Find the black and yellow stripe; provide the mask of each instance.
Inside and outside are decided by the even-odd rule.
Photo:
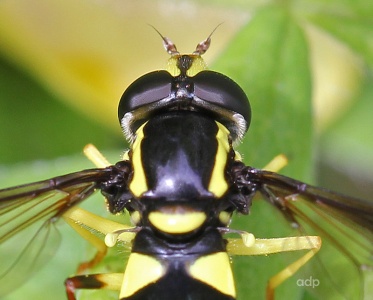
[[[239,209],[240,205],[236,205],[238,192],[233,186],[229,172],[237,157],[231,142],[240,139],[250,123],[250,107],[245,95],[239,86],[226,76],[208,70],[200,55],[207,49],[209,41],[202,42],[192,55],[180,55],[173,44],[168,44],[168,40],[164,38],[165,45],[171,55],[168,65],[168,70],[152,72],[139,78],[124,92],[119,105],[118,116],[125,135],[132,141],[132,146],[127,155],[132,167],[132,176],[129,182],[129,190],[133,197],[126,205],[132,216],[135,225],[140,229],[135,238],[121,289],[121,299],[235,299],[235,290],[231,268],[225,242],[219,229],[228,226],[233,211]]]
[[[227,191],[228,185],[224,173],[228,158],[228,154],[231,150],[229,143],[229,133],[223,125],[210,118],[196,112],[173,112],[163,115],[156,116],[140,127],[136,133],[136,139],[129,154],[132,159],[133,167],[133,179],[130,185],[131,192],[137,196],[175,198],[175,199],[196,197],[220,197]]]
[[[234,152],[230,143],[228,130],[220,123],[203,114],[189,111],[177,111],[158,115],[143,124],[136,132],[136,138],[129,154],[133,167],[133,176],[129,186],[132,193],[137,196],[137,207],[142,208],[133,212],[137,214],[140,210],[141,216],[136,225],[143,228],[136,236],[126,269],[120,299],[174,299],[176,294],[183,295],[181,299],[205,299],[213,296],[213,299],[235,299],[235,291],[232,273],[224,241],[216,226],[226,226],[219,217],[230,204],[222,205],[221,198],[227,192],[230,185],[225,176],[225,170]]]
[[[137,234],[133,245],[133,249],[127,265],[120,295],[120,299],[126,300],[143,299],[165,300],[182,299],[219,299],[224,300],[235,299],[235,289],[228,255],[225,250],[225,244],[219,232],[215,228],[210,228],[197,238],[191,241],[179,243],[178,247],[182,249],[182,256],[179,250],[172,250],[173,244],[155,236],[151,230],[143,230]]]

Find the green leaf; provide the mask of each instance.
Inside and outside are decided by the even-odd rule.
[[[372,78],[366,80],[360,95],[357,98],[354,105],[350,110],[348,114],[339,120],[324,133],[321,140],[322,150],[322,157],[326,164],[335,168],[341,173],[348,174],[351,179],[351,183],[355,186],[356,192],[367,198],[371,197],[372,188],[370,182],[373,177],[373,159],[372,155],[373,143],[373,119],[370,114],[373,110],[373,91]],[[349,192],[348,185],[341,187],[345,193]]]
[[[64,105],[53,95],[40,86],[26,74],[16,69],[0,56],[0,139],[2,143],[0,150],[0,164],[6,164],[37,159],[50,159],[56,157],[76,153],[77,149],[81,149],[88,143],[93,143],[97,145],[105,145],[105,147],[114,147],[124,144],[119,128],[115,134],[88,118]]]
[[[247,135],[241,148],[245,163],[257,167],[262,167],[278,154],[285,154],[289,159],[289,166],[283,171],[290,176],[309,181],[311,177],[312,130],[311,107],[311,85],[307,43],[301,30],[289,12],[278,7],[269,7],[259,11],[249,23],[235,38],[227,48],[218,61],[214,64],[213,69],[225,73],[240,84],[248,95],[252,108],[252,122]],[[234,258],[235,273],[237,278],[239,299],[245,299],[245,295],[249,295],[255,299],[263,299],[266,286],[268,279],[286,265],[269,257]],[[253,233],[258,237],[282,237],[289,236],[289,232],[286,228],[287,223],[278,231],[283,216],[278,215],[268,218],[274,212],[264,204],[254,201],[250,217],[236,219],[231,227],[236,229],[247,230]],[[293,284],[289,285],[285,284],[275,291],[279,299],[298,299],[304,291]]]
[[[216,70],[225,73],[240,84],[248,95],[252,108],[252,118],[251,125],[243,144],[242,149],[246,163],[261,168],[278,154],[284,154],[288,157],[290,162],[286,170],[287,174],[305,180],[310,180],[312,144],[311,85],[307,45],[302,31],[289,13],[277,7],[264,9],[258,13],[240,33],[234,39],[220,58],[212,67]]]
[[[368,11],[363,12],[369,15],[365,16],[359,15],[358,16],[327,14],[319,14],[310,18],[312,22],[331,34],[336,38],[339,39],[348,45],[355,53],[363,58],[370,67],[373,67],[373,7],[370,12]]]

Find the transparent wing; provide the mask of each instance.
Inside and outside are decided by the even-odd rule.
[[[326,289],[334,288],[342,296],[349,299],[361,299],[363,292],[358,296],[356,291],[363,291],[363,270],[372,270],[373,264],[373,201],[362,200],[340,194],[324,189],[315,187],[279,174],[267,171],[249,168],[248,177],[249,181],[258,185],[258,189],[264,197],[267,200],[281,211],[284,216],[296,227],[298,227],[302,235],[316,234],[332,243],[324,243],[316,260],[321,260],[321,264],[315,264],[322,270],[318,272],[327,277],[331,285],[323,284]],[[343,269],[342,264],[343,259],[338,258],[338,252],[342,253],[345,261],[347,260],[354,270]],[[354,284],[355,288],[348,288]]]
[[[371,265],[373,261],[373,201],[369,201],[355,198],[336,193],[325,189],[314,187],[293,179],[271,172],[258,170],[254,173],[255,181],[261,182],[260,192],[273,204],[281,210],[287,218],[291,218],[299,224],[308,224],[312,227],[320,231],[335,243],[338,244],[347,238],[349,242],[349,247],[345,247],[341,245],[345,253],[361,265]],[[330,226],[327,227],[328,231],[332,229],[333,234],[327,232],[321,225],[326,221]],[[316,220],[311,217],[317,216]]]
[[[91,195],[102,182],[107,182],[112,174],[113,169],[110,167],[103,169],[86,170],[38,182],[0,190],[0,253],[1,257],[0,268],[0,285],[2,286],[0,294],[5,294],[26,280],[33,271],[39,268],[54,254],[58,247],[60,239],[59,233],[56,227],[56,223],[69,208],[78,204]]]

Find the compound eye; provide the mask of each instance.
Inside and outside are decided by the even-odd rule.
[[[247,130],[249,126],[251,118],[251,110],[248,98],[240,86],[231,79],[223,74],[212,71],[205,70],[200,72],[193,77],[194,85],[194,94],[197,98],[226,110],[232,111],[241,115],[246,122],[246,126],[245,130]]]
[[[161,70],[163,71],[155,71],[144,75],[139,78],[135,81],[126,89],[121,98],[118,109],[118,117],[120,122],[125,114],[134,110],[142,106],[148,105],[148,104],[159,101],[170,96],[171,90],[171,86],[173,77],[167,71]]]

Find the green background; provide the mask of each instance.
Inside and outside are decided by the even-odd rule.
[[[225,21],[212,37],[211,56],[205,56],[212,70],[226,74],[240,84],[249,97],[253,111],[251,127],[239,149],[246,164],[261,168],[277,154],[284,153],[289,159],[289,164],[281,173],[306,182],[320,185],[355,196],[369,199],[372,192],[373,148],[373,92],[372,77],[373,55],[373,5],[371,1],[221,1],[154,1],[155,9],[146,0],[134,4],[130,1],[99,3],[95,1],[81,1],[59,4],[55,1],[5,1],[0,4],[0,21],[7,26],[0,26],[0,135],[0,188],[38,180],[91,167],[91,163],[80,153],[86,143],[93,143],[115,163],[128,146],[122,137],[116,116],[115,106],[122,92],[131,81],[145,72],[160,68],[167,59],[159,38],[146,24],[150,23],[175,41],[180,50],[193,48],[196,43],[205,38],[218,23]],[[84,261],[94,252],[65,226],[61,224],[63,239],[57,255],[39,272],[26,275],[32,279],[4,299],[22,299],[26,293],[29,299],[51,299],[65,299],[63,282],[66,277],[72,275],[79,261]],[[296,257],[290,254],[282,257],[240,257],[233,260],[238,289],[239,299],[263,299],[267,279]],[[250,217],[239,216],[231,227],[252,232],[258,237],[282,237],[290,234],[278,214],[259,202],[254,204]],[[279,299],[340,299],[333,288],[317,291],[296,286],[296,279],[309,278],[309,273],[305,272],[290,279],[276,292]],[[123,270],[125,253],[117,248],[102,267],[105,271],[116,269]],[[85,202],[87,210],[106,213],[101,197]],[[330,113],[324,119],[315,113],[316,97],[321,98],[322,109]],[[45,22],[43,29],[34,33],[32,24],[37,17]],[[58,13],[62,15],[62,23],[53,23]],[[125,18],[127,10],[140,17]],[[76,16],[83,16],[82,24],[73,22]],[[122,82],[119,87],[111,78],[118,78]],[[18,23],[16,19],[26,15],[31,19],[22,17],[23,23]],[[123,29],[123,35],[116,35],[118,28]],[[71,41],[61,38],[74,36]],[[112,36],[110,43],[103,39]],[[335,83],[335,77],[342,78]],[[55,53],[49,49],[59,49]],[[368,290],[366,297],[372,296]]]

